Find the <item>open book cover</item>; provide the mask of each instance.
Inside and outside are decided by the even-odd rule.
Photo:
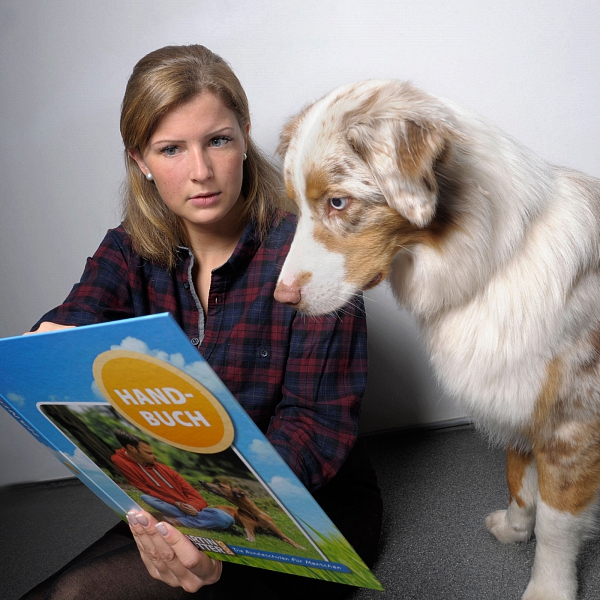
[[[189,340],[168,313],[102,324],[0,340],[0,404],[123,519],[128,511],[140,507],[178,527],[200,549],[217,559],[362,587],[381,590],[381,585]],[[151,462],[130,461],[122,442],[130,435],[144,443],[138,447],[151,456]],[[184,491],[189,502],[179,503],[175,489]]]

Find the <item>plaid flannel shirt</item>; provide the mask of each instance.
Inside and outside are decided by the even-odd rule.
[[[176,268],[169,270],[143,259],[133,250],[130,237],[121,226],[110,230],[93,257],[88,259],[81,281],[76,284],[63,304],[44,315],[33,329],[42,321],[74,325],[84,325],[169,311],[200,352],[303,483],[311,490],[318,489],[336,474],[356,440],[361,403],[366,384],[367,371],[366,321],[362,298],[358,298],[338,312],[321,317],[307,317],[275,301],[273,295],[277,278],[295,231],[295,217],[286,215],[274,223],[266,240],[259,245],[253,223],[248,224],[233,254],[225,264],[213,271],[205,321],[191,279],[193,256],[188,249],[181,247]]]

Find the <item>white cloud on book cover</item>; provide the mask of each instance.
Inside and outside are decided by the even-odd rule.
[[[304,495],[305,491],[289,479],[281,476],[275,476],[270,479],[269,485],[278,496],[282,498],[288,498],[300,495]]]
[[[180,353],[169,354],[163,350],[155,349],[150,349],[148,345],[143,341],[128,335],[120,344],[111,346],[111,350],[124,350],[141,353],[158,359],[164,361],[185,372],[199,381],[208,380],[215,383],[220,382],[206,361],[197,361],[187,364],[182,354]],[[102,398],[102,395],[94,382],[92,388],[95,394]]]
[[[6,394],[7,399],[13,404],[21,407],[24,406],[25,402],[25,398],[24,397],[20,395],[15,393],[10,392]]]
[[[262,463],[279,464],[279,455],[274,451],[272,446],[266,441],[258,439],[254,439],[249,446],[249,451],[253,456],[256,459],[262,462]]]
[[[105,401],[106,400],[104,396],[100,390],[96,382],[97,381],[93,381],[91,385],[92,392],[100,399]]]

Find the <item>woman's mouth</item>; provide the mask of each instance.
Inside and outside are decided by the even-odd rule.
[[[209,206],[217,202],[221,192],[211,192],[209,193],[204,193],[196,195],[197,196],[190,197],[189,201],[194,205],[200,207]]]

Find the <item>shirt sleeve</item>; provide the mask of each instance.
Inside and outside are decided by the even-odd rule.
[[[337,473],[356,441],[362,399],[366,387],[368,366],[367,358],[366,317],[362,297],[357,297],[348,305],[335,313],[320,317],[296,315],[292,328],[292,336],[283,389],[283,400],[278,404],[266,436],[303,483],[312,491],[321,487]]]
[[[48,321],[64,325],[85,325],[122,319],[134,316],[131,289],[129,262],[139,259],[124,242],[125,234],[121,228],[109,230],[94,256],[88,258],[80,281],[73,288],[64,302],[44,315],[31,330],[36,331],[42,321]]]

